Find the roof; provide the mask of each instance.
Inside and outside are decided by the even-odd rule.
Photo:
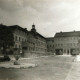
[[[74,31],[72,32],[62,32],[56,33],[54,37],[75,37],[80,36],[80,31]]]
[[[42,37],[42,38],[46,39],[46,38],[37,32],[36,32],[38,36]]]
[[[28,32],[26,28],[23,28],[17,25],[11,25],[13,26],[9,26],[13,31],[17,29],[23,31],[24,32]]]
[[[38,36],[44,39],[47,39],[39,33],[37,32],[29,31],[27,31],[33,35]]]
[[[1,27],[5,26],[3,27],[9,27],[6,25],[0,24],[0,28]]]

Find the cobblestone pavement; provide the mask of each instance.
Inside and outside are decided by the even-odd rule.
[[[68,74],[67,78],[64,80],[80,80],[80,62],[74,62],[71,69]]]

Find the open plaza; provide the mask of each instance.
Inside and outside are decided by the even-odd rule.
[[[80,0],[0,0],[0,80],[80,80]]]
[[[45,37],[36,31],[35,25],[33,23],[31,30],[29,31],[25,28],[23,28],[17,25],[9,26],[5,26],[7,25],[0,24],[0,28],[1,34],[0,39],[0,55],[4,56],[5,57],[0,57],[0,80],[79,80],[80,78],[80,43],[80,31],[63,32],[59,32],[54,35],[54,37]]]
[[[54,55],[56,56],[52,55],[54,56],[45,56],[34,58],[28,58],[20,59],[19,61],[20,63],[29,64],[35,64],[38,66],[30,67],[32,66],[25,68],[6,68],[5,66],[1,67],[0,65],[0,80],[79,80],[80,78],[80,63],[78,62],[74,62],[75,57],[74,56],[66,55]],[[13,61],[15,60],[12,60],[8,62],[0,62],[1,65],[4,64],[6,65],[13,64]]]

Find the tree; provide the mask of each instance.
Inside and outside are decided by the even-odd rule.
[[[14,38],[13,33],[11,28],[1,24],[0,27],[0,49],[2,49],[3,54],[6,55],[7,55],[7,51],[5,50],[10,49],[11,46],[14,46]]]

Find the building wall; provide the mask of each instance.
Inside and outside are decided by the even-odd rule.
[[[27,53],[34,54],[32,53],[36,54],[34,53],[39,54],[45,54],[43,53],[47,52],[47,47],[46,40],[43,36],[42,38],[42,34],[41,36],[40,34],[36,32],[35,27],[31,27],[35,29],[33,30],[32,28],[31,31],[25,32],[21,30],[18,29],[18,28],[14,30],[13,35],[14,33],[14,42],[15,40],[14,48],[18,48],[18,49],[22,50],[22,51],[25,57],[26,56],[29,54]]]
[[[54,53],[54,38],[52,37],[53,38],[49,38],[45,39],[47,40],[47,52],[51,52]]]
[[[80,37],[78,36],[75,37],[75,36],[71,37],[58,37],[54,38],[54,46],[56,54],[74,54],[74,53],[78,54],[79,52],[79,44],[78,43],[80,39]]]
[[[37,54],[42,53],[40,54],[47,52],[47,48],[46,39],[38,35],[37,32],[32,33],[30,30],[30,33],[28,35],[28,52],[35,52]]]
[[[22,49],[23,45],[22,47],[22,42],[27,42],[27,33],[18,29],[16,29],[13,34],[14,34],[14,42],[15,40],[14,48],[18,48]]]
[[[36,41],[35,37],[30,34],[28,34],[28,39],[27,43],[29,44],[27,44],[28,48],[28,52],[35,51],[35,41]]]
[[[36,44],[36,51],[46,52],[47,50],[46,40],[45,39],[38,36],[37,35]]]

